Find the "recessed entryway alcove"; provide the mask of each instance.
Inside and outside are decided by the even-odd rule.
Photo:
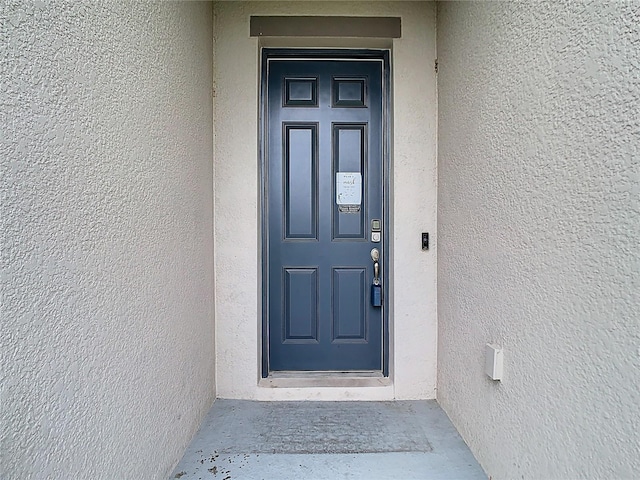
[[[427,3],[355,2],[246,3],[222,2],[216,5],[215,44],[215,126],[216,130],[214,191],[216,196],[215,211],[217,388],[220,397],[251,399],[341,399],[382,400],[418,398],[434,398],[436,374],[436,247],[422,252],[419,239],[422,231],[436,232],[436,167],[435,6]],[[368,49],[389,53],[388,101],[385,105],[388,123],[385,172],[381,180],[388,198],[382,235],[388,246],[384,256],[386,316],[383,335],[386,352],[379,379],[365,371],[345,376],[341,371],[331,371],[333,378],[314,376],[266,375],[263,355],[265,296],[264,201],[262,159],[260,88],[263,48]],[[370,288],[371,261],[362,269],[367,278],[352,277]],[[306,269],[299,279],[306,281],[315,278]],[[369,241],[371,218],[367,217],[366,236]]]

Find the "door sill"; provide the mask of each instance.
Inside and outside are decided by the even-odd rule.
[[[259,387],[270,388],[302,388],[325,387],[352,387],[356,388],[363,387],[382,387],[391,385],[391,381],[389,377],[384,377],[381,371],[334,372],[328,371],[280,371],[276,372],[271,372],[267,378],[260,378],[258,385]]]

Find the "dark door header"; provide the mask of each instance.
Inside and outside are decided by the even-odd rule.
[[[250,16],[250,36],[307,37],[342,37],[387,38],[401,38],[401,19],[397,17],[355,17],[333,16]]]

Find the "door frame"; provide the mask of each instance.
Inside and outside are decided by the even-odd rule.
[[[268,211],[267,195],[268,175],[268,161],[267,157],[269,136],[268,119],[268,61],[273,59],[377,60],[382,62],[382,134],[383,170],[382,193],[383,199],[382,246],[384,254],[382,264],[382,283],[384,287],[384,298],[382,310],[382,375],[389,378],[390,350],[390,337],[389,312],[391,305],[390,259],[393,255],[390,250],[392,233],[390,217],[391,183],[391,127],[392,123],[391,94],[391,66],[390,61],[391,53],[389,49],[339,49],[281,48],[261,48],[260,57],[259,127],[258,140],[259,163],[258,170],[260,209],[260,253],[261,285],[260,289],[262,316],[260,324],[261,366],[261,378],[269,378],[269,304]],[[313,375],[318,372],[298,372],[302,374],[309,373]]]

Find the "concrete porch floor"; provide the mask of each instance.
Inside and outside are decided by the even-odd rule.
[[[487,479],[485,473],[436,401],[359,402],[262,402],[218,399],[214,404],[180,462],[170,477],[183,480],[221,479],[226,480],[257,480],[392,479],[404,480],[421,479]]]

